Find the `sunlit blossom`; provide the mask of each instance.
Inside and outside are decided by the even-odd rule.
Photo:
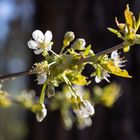
[[[36,74],[37,74],[37,80],[39,85],[42,84],[44,84],[47,79],[47,74],[49,67],[48,62],[46,61],[42,61],[44,62],[37,63],[36,62],[32,68],[31,73]]]
[[[48,32],[47,30],[45,34],[44,34],[39,30],[35,30],[32,34],[32,36],[34,40],[32,40],[32,39],[28,41],[28,46],[29,48],[34,50],[34,53],[38,55],[39,54],[43,52],[44,51],[48,52],[49,51],[51,50],[52,46],[52,41],[51,43],[52,37],[52,32],[48,30]]]
[[[118,50],[113,51],[111,54],[111,58],[114,62],[115,65],[119,67],[123,67],[126,66],[122,64],[125,62],[127,61],[122,59],[124,58],[120,58],[120,56],[118,52],[117,51]]]
[[[83,118],[86,118],[94,114],[95,112],[94,108],[91,103],[87,100],[83,100],[83,101],[79,103],[79,106],[77,110],[74,110],[75,113],[79,116]]]
[[[47,109],[46,109],[44,104],[41,104],[41,110],[38,110],[36,113],[36,118],[38,122],[40,122],[46,117],[47,113]]]

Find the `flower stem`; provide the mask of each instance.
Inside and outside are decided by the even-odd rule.
[[[41,103],[39,104],[43,104],[44,102],[45,95],[45,91],[47,86],[47,82],[45,82],[42,89],[40,96],[39,102]]]
[[[122,49],[125,45],[125,42],[122,43],[117,45],[105,50],[98,53],[97,52],[95,56],[91,56],[86,58],[81,59],[76,63],[79,64],[87,62],[93,62],[94,60],[95,59],[100,56],[111,53],[112,52],[116,50]]]
[[[118,50],[124,48],[125,44],[125,42],[122,43],[117,45],[105,50],[100,52],[96,54],[97,57],[103,55],[108,54],[116,50]]]
[[[50,50],[51,53],[58,57],[60,56],[54,52],[55,51]]]
[[[31,75],[33,73],[29,70],[27,70],[25,71],[19,72],[11,74],[0,76],[0,81],[3,81],[1,82],[8,80],[13,80],[17,78],[18,77],[27,75]]]

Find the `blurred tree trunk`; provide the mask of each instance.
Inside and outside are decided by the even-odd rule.
[[[49,112],[45,120],[41,123],[37,123],[36,120],[30,117],[29,122],[30,129],[28,139],[41,140],[72,140],[70,139],[77,140],[91,139],[98,140],[135,140],[140,139],[140,123],[139,119],[140,115],[139,109],[136,109],[136,107],[140,106],[140,94],[139,92],[140,74],[137,69],[140,69],[140,58],[138,52],[140,51],[139,47],[133,49],[127,56],[128,60],[127,67],[134,78],[130,80],[121,78],[117,79],[122,86],[123,94],[113,108],[109,109],[98,105],[96,108],[96,114],[93,118],[93,126],[82,131],[79,131],[75,126],[71,131],[67,132],[63,129],[58,112],[53,113]],[[106,30],[107,27],[115,27],[114,17],[117,16],[120,21],[124,21],[123,16],[123,12],[125,8],[127,3],[129,3],[132,10],[135,11],[140,11],[140,2],[138,2],[127,0],[122,1],[122,0],[113,1],[111,0],[106,1],[100,0],[49,0],[36,0],[36,28],[41,30],[44,32],[47,30],[52,30],[54,38],[53,40],[55,44],[53,49],[57,52],[61,49],[56,47],[62,45],[63,36],[66,31],[70,30],[74,31],[77,37],[81,37],[86,39],[88,45],[89,43],[93,44],[95,52],[102,50],[122,42]],[[87,73],[91,72],[90,67],[87,72]]]

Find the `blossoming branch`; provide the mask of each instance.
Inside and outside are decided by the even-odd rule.
[[[25,108],[27,108],[36,114],[36,119],[40,122],[44,119],[47,114],[47,110],[45,104],[45,98],[53,98],[49,106],[53,110],[60,109],[61,114],[64,123],[67,128],[71,128],[74,121],[78,123],[79,128],[83,128],[92,124],[91,116],[94,115],[95,111],[94,106],[99,103],[103,103],[104,105],[109,106],[113,105],[119,94],[120,88],[117,84],[110,84],[110,86],[101,89],[99,87],[95,87],[94,94],[97,98],[92,98],[92,96],[84,87],[90,83],[90,80],[82,73],[88,63],[92,66],[93,70],[91,77],[94,77],[96,83],[99,83],[103,80],[110,82],[109,78],[111,74],[127,78],[133,77],[128,74],[127,70],[123,69],[125,65],[126,60],[121,56],[118,50],[123,49],[124,52],[128,52],[131,46],[135,44],[140,44],[140,35],[136,33],[140,25],[140,15],[137,21],[130,10],[128,4],[124,13],[125,19],[125,23],[119,23],[117,19],[115,19],[118,29],[107,28],[112,32],[122,39],[123,43],[120,44],[96,54],[94,52],[91,48],[91,45],[86,45],[85,39],[81,38],[75,38],[74,32],[70,31],[65,33],[62,47],[60,53],[56,54],[53,50],[53,37],[52,32],[48,30],[44,33],[39,30],[35,30],[32,34],[32,39],[29,40],[27,44],[30,49],[32,49],[35,55],[43,55],[43,61],[34,64],[30,70],[13,74],[2,76],[1,75],[0,80],[6,80],[20,76],[26,75],[35,74],[37,78],[36,79],[38,85],[42,85],[42,90],[40,94],[39,100],[33,101],[34,97],[26,98],[29,96],[20,96],[19,98],[15,98],[14,101],[21,103]],[[11,97],[6,94],[2,91],[3,98],[11,103]],[[63,91],[56,93],[55,88],[63,84]],[[25,102],[29,100],[30,101],[28,105]],[[109,90],[113,87],[116,90]],[[5,103],[0,100],[1,104]],[[108,100],[110,96],[112,100]],[[113,92],[117,94],[113,94]],[[73,110],[73,112],[70,111]]]

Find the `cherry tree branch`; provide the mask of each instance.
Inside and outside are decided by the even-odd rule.
[[[13,80],[17,78],[17,77],[21,77],[22,76],[34,74],[34,73],[31,72],[31,70],[27,70],[25,71],[19,72],[5,75],[1,76],[0,77],[0,81],[2,82],[8,80]],[[117,45],[105,50],[98,53],[95,55],[98,57],[102,55],[108,54],[116,50],[122,49],[124,47],[125,43],[124,42],[122,43]],[[89,57],[85,58],[79,60],[76,64],[79,65],[77,64],[81,64],[85,62],[93,62],[94,56]]]
[[[17,77],[33,74],[29,71],[31,70],[28,70],[20,72],[4,75],[2,76],[0,76],[0,81],[2,82],[8,80],[13,80],[17,78]]]
[[[118,50],[122,49],[125,45],[124,41],[123,43],[121,43],[117,45],[107,49],[98,53],[96,53],[96,57],[102,56],[103,55],[108,54],[116,50]],[[79,64],[86,62],[93,62],[94,56],[89,56],[91,57],[84,58],[78,61],[78,65]]]

